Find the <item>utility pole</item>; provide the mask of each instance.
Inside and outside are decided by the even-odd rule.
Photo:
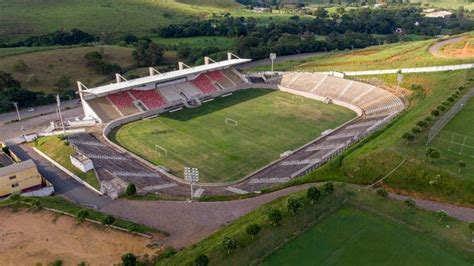
[[[274,73],[274,62],[276,58],[277,54],[276,56],[276,53],[270,53],[271,67],[272,76]]]
[[[15,106],[17,114],[18,120],[19,121],[21,121],[21,117],[19,112],[18,103],[19,102],[13,102],[12,104]]]
[[[57,103],[57,108],[59,115],[62,128],[63,132],[64,135],[65,133],[65,126],[64,124],[62,115],[60,105],[61,104],[60,101],[59,93],[56,97]]]

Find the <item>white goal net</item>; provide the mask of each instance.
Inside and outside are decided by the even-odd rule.
[[[157,144],[155,145],[155,149],[158,153],[159,157],[164,157],[168,155],[168,153],[167,149],[166,149],[163,147]]]
[[[238,126],[238,121],[230,118],[227,118],[226,116],[225,120],[225,124],[232,126]]]

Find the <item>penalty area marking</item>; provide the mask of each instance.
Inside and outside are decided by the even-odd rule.
[[[224,123],[225,121],[225,124],[232,126],[238,126],[238,121],[230,118],[226,117]]]
[[[159,157],[163,157],[168,155],[168,153],[167,149],[166,149],[163,147],[157,144],[155,144],[155,150],[158,152],[159,156]]]

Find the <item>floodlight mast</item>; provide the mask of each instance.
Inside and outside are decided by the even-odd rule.
[[[199,172],[198,168],[184,167],[184,177],[186,181],[190,183],[191,193],[191,200],[192,200],[194,196],[193,185],[194,183],[199,182]]]
[[[276,53],[270,53],[271,65],[271,70],[273,76],[274,73],[274,62],[276,58]]]

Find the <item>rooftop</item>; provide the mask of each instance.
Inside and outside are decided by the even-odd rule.
[[[8,166],[14,163],[10,157],[6,154],[0,151],[0,168],[3,167]]]
[[[84,95],[94,95],[98,97],[106,95],[112,92],[116,92],[127,89],[155,82],[162,82],[172,80],[192,74],[196,74],[217,69],[226,68],[234,66],[239,64],[246,63],[251,61],[251,59],[232,58],[227,60],[216,62],[211,63],[179,70],[148,76],[126,81],[119,82],[88,89],[83,90]]]
[[[36,168],[36,166],[32,159],[25,161],[24,161],[17,163],[12,164],[8,166],[0,168],[0,176],[6,176],[11,175],[24,170],[32,168]]]

